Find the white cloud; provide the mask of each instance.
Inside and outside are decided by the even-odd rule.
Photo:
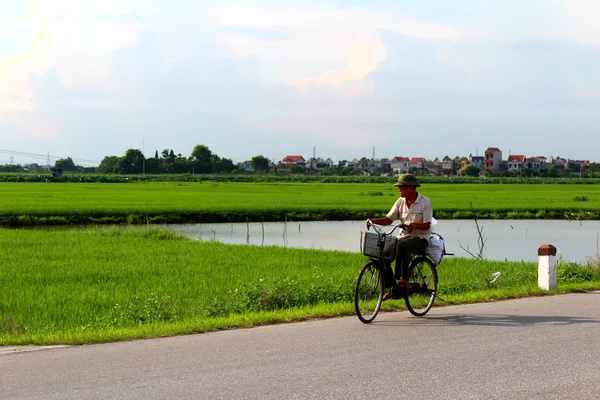
[[[94,87],[102,90],[105,78],[110,74],[110,66],[105,59],[107,54],[126,47],[134,43],[137,37],[137,28],[135,24],[119,18],[118,14],[105,17],[106,13],[124,12],[128,10],[115,1],[104,2],[98,7],[93,2],[65,1],[42,1],[34,3],[28,13],[17,19],[10,20],[13,27],[20,25],[37,32],[37,36],[26,49],[0,61],[0,109],[4,110],[0,116],[4,120],[9,120],[13,112],[34,112],[36,107],[35,102],[37,95],[31,84],[31,76],[40,77],[51,69],[55,69],[62,85],[69,89],[78,89]],[[25,119],[14,113],[14,123],[20,126]]]
[[[223,2],[172,2],[63,0],[41,2],[23,18],[0,26],[0,33],[7,35],[18,29],[37,33],[37,38],[21,51],[0,61],[0,133],[37,139],[26,143],[48,142],[96,152],[74,156],[97,159],[139,144],[143,134],[149,147],[154,139],[159,150],[170,145],[184,152],[203,140],[222,156],[240,158],[254,146],[326,143],[342,155],[346,148],[369,154],[371,146],[394,146],[400,133],[425,134],[433,139],[446,131],[458,132],[476,118],[544,118],[552,114],[597,110],[599,57],[593,44],[600,36],[593,17],[597,2],[526,1],[508,0],[508,6],[473,1],[479,8],[474,15],[462,0],[437,13],[415,4],[408,15],[397,2],[387,12],[374,3],[363,9],[300,3],[282,2],[265,6],[223,6]],[[250,138],[244,146],[229,147],[242,136]],[[569,96],[582,98],[579,104],[569,103]],[[70,155],[67,147],[60,154]]]
[[[367,82],[360,82],[370,73],[376,70],[378,65],[387,58],[385,46],[379,34],[380,29],[389,30],[410,36],[431,39],[465,40],[472,35],[459,29],[397,16],[392,16],[363,10],[351,9],[345,10],[324,6],[316,6],[311,9],[281,6],[277,7],[271,6],[267,9],[243,7],[226,7],[219,9],[217,23],[224,26],[257,27],[278,31],[282,35],[280,40],[263,40],[232,35],[227,38],[241,58],[253,54],[260,58],[263,79],[267,82],[281,82],[298,87],[305,92],[307,88],[324,86],[347,90],[349,94],[370,91],[373,87]]]
[[[503,2],[493,3],[477,1],[470,5],[469,9],[470,17],[464,21],[464,25],[470,27],[477,35],[477,39],[483,41],[497,41],[505,43],[526,42],[553,42],[592,46],[600,46],[600,26],[597,22],[600,11],[600,2],[593,0],[504,0]]]
[[[587,45],[600,46],[600,25],[598,22],[598,16],[600,16],[600,2],[593,0],[569,0],[567,4],[565,12],[566,22],[564,32],[566,39],[573,42]]]

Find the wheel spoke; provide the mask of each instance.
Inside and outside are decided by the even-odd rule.
[[[419,316],[425,315],[432,306],[435,299],[435,295],[437,290],[437,273],[434,265],[427,257],[419,257],[412,262],[410,266],[411,270],[409,278],[411,289],[405,298],[408,310],[414,315]]]
[[[383,279],[378,266],[375,262],[371,262],[364,266],[359,274],[355,291],[355,307],[358,318],[365,323],[371,322],[376,316],[381,306],[383,291]]]

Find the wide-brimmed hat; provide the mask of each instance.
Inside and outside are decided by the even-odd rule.
[[[409,173],[405,173],[405,174],[400,175],[397,181],[394,185],[395,186],[411,186],[420,187],[420,184],[417,179],[415,175]]]

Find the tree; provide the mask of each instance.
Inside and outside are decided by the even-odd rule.
[[[233,163],[231,159],[224,158],[220,158],[218,161],[213,163],[212,168],[212,172],[215,173],[219,173],[223,172],[228,173],[234,170],[235,169],[235,165]]]
[[[548,168],[547,172],[547,176],[550,177],[558,177],[561,175],[561,171],[554,165],[552,165]]]
[[[119,157],[115,156],[106,156],[101,162],[98,168],[98,172],[107,174],[114,173],[120,173],[119,169],[118,171],[119,165]]]
[[[521,172],[522,176],[526,177],[530,177],[539,176],[540,174],[539,170],[530,168],[526,167],[528,168],[523,168]]]
[[[186,158],[181,156],[179,156],[175,158],[174,157],[172,167],[173,165],[173,171],[178,174],[181,174],[191,172],[190,167],[189,169],[190,166]]]
[[[70,157],[65,158],[67,159],[60,159],[56,161],[54,167],[57,169],[61,169],[64,171],[76,171],[77,169],[73,161]]]
[[[159,173],[161,172],[160,167],[160,160],[156,158],[147,158],[145,164],[145,172],[149,174]]]
[[[121,173],[128,174],[142,173],[145,160],[143,153],[138,149],[128,149],[125,154],[122,160],[121,165]]]
[[[251,163],[255,171],[260,172],[265,171],[269,169],[269,159],[261,155],[250,158],[251,159]]]
[[[472,176],[474,177],[479,176],[481,169],[473,165],[469,165],[465,170],[464,173],[465,175]]]
[[[212,160],[212,156],[213,154],[207,146],[203,145],[196,145],[192,151],[191,155],[196,162],[201,165],[211,164]]]

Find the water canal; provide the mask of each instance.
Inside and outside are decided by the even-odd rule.
[[[478,222],[485,244],[482,254],[485,259],[537,262],[537,250],[541,244],[551,244],[558,248],[559,255],[564,261],[585,262],[599,253],[600,221],[525,220],[482,220]],[[364,221],[323,221],[317,222],[232,223],[167,225],[167,227],[189,238],[197,240],[215,240],[226,243],[265,246],[273,245],[300,248],[353,251],[360,252],[361,233],[366,229]],[[479,254],[479,234],[474,220],[441,220],[434,229],[444,237],[447,250],[461,257],[473,257],[468,253]]]

